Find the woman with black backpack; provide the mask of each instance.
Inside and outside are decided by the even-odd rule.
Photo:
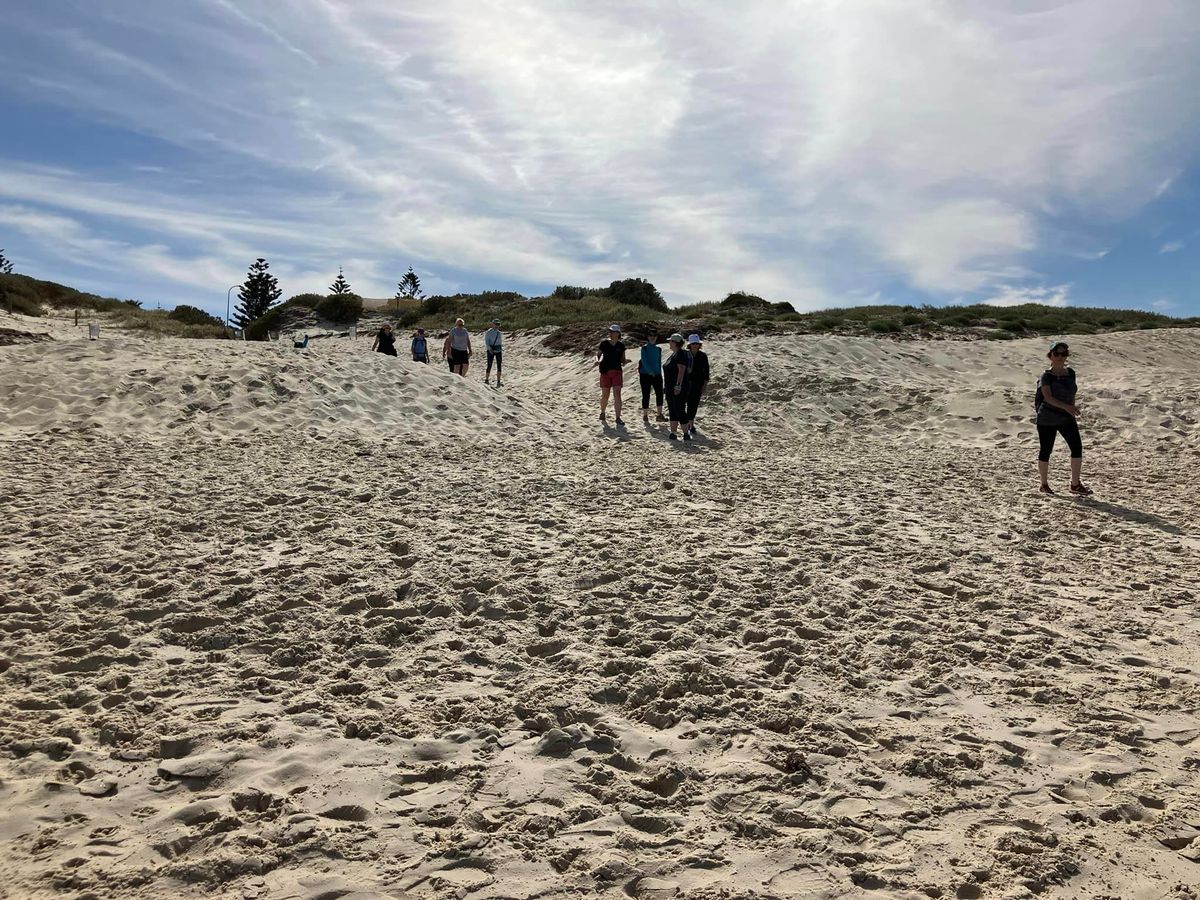
[[[1086,497],[1094,492],[1081,482],[1082,442],[1077,422],[1079,410],[1075,404],[1077,391],[1075,370],[1065,364],[1070,355],[1068,343],[1054,340],[1047,355],[1052,366],[1044,372],[1039,381],[1035,402],[1036,422],[1040,444],[1038,468],[1040,477],[1040,493],[1053,494],[1048,482],[1049,459],[1058,434],[1062,434],[1070,449],[1071,482],[1069,491]]]

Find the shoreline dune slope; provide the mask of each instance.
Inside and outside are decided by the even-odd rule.
[[[1089,501],[1068,497],[1065,447],[1052,460],[1056,498],[1035,494],[1032,390],[1044,363],[1044,342],[894,342],[828,337],[757,338],[709,344],[715,379],[694,444],[672,443],[637,414],[636,376],[627,379],[624,431],[596,423],[594,376],[586,357],[548,357],[525,337],[507,346],[504,390],[485,388],[479,364],[467,380],[331,338],[307,348],[113,337],[0,347],[0,488],[6,522],[0,564],[0,896],[304,898],[568,897],[1195,898],[1200,891],[1200,618],[1195,464],[1200,453],[1200,331],[1176,330],[1072,338],[1080,378]]]

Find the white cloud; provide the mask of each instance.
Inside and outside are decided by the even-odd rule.
[[[1067,307],[1070,302],[1069,297],[1071,285],[1062,284],[1054,286],[1022,287],[1006,286],[998,288],[994,294],[981,302],[986,305],[998,307],[1006,307],[1032,303],[1056,307]]]
[[[1169,254],[1174,253],[1182,249],[1186,244],[1186,242],[1182,240],[1177,240],[1173,241],[1167,242],[1160,247],[1159,254]]]
[[[664,2],[577,5],[548,2],[408,4],[385,0],[228,0],[149,4],[112,0],[65,28],[51,18],[16,17],[10,28],[30,50],[18,60],[20,83],[30,96],[178,144],[192,154],[184,167],[153,173],[155,190],[93,174],[49,173],[0,163],[0,196],[82,222],[94,236],[128,227],[164,233],[165,241],[132,241],[186,261],[198,279],[212,261],[227,272],[270,250],[276,268],[309,278],[353,257],[363,260],[358,283],[390,293],[393,259],[430,271],[523,283],[597,283],[641,273],[674,299],[711,299],[738,287],[808,308],[839,302],[848,283],[867,292],[902,282],[934,297],[990,291],[993,300],[1049,288],[1026,289],[1046,247],[1095,245],[1101,237],[1055,240],[1067,217],[1076,233],[1128,216],[1165,191],[1199,150],[1200,19],[1188,5],[1168,0],[1044,4],[1020,0],[881,0],[681,6]]]

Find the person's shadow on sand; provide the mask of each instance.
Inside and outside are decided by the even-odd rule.
[[[1093,497],[1084,502],[1089,509],[1095,509],[1125,521],[1146,525],[1168,534],[1184,536],[1187,532],[1160,516],[1102,500],[1097,500]]]

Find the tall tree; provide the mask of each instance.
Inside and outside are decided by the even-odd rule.
[[[400,300],[409,299],[422,299],[421,285],[419,278],[415,273],[411,266],[398,284],[398,290],[394,299]]]
[[[337,278],[329,288],[331,294],[338,295],[352,293],[351,286],[344,277],[342,267],[339,267],[339,273]]]
[[[0,273],[7,274],[13,274],[13,263],[5,256],[2,248],[0,248]]]
[[[258,258],[249,268],[247,278],[238,292],[239,303],[235,310],[231,321],[239,328],[243,328],[264,315],[275,305],[282,293],[276,278],[269,273],[269,265],[264,258]]]

